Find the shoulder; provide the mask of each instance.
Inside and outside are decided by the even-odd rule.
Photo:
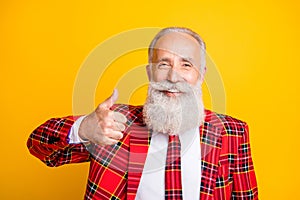
[[[206,123],[210,125],[215,127],[223,132],[223,133],[228,134],[237,135],[235,134],[242,135],[245,131],[245,130],[247,127],[247,123],[239,119],[229,116],[230,115],[220,114],[209,110],[205,110],[205,114],[206,114],[204,123]]]

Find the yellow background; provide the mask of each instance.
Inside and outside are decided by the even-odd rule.
[[[260,199],[300,199],[299,186],[299,111],[299,47],[300,43],[299,34],[299,2],[290,0],[254,0],[250,1],[232,0],[223,1],[209,0],[164,1],[160,0],[146,1],[62,1],[9,0],[0,2],[0,75],[1,145],[0,199],[82,199],[85,187],[88,170],[88,163],[65,166],[57,168],[49,168],[28,153],[26,146],[26,140],[33,129],[49,118],[72,114],[73,88],[77,74],[83,61],[96,46],[108,38],[123,31],[145,27],[186,26],[192,28],[202,36],[206,42],[208,52],[221,74],[226,92],[226,113],[248,122],[250,129],[251,143],[259,187]],[[107,83],[108,79],[97,87],[95,101],[100,103],[110,94],[116,81],[130,68],[146,63],[146,52],[141,50],[134,52],[115,61],[107,73],[113,74],[112,84]],[[139,104],[144,101],[146,88],[142,87],[136,91],[130,99],[130,103]],[[205,89],[205,99],[208,109],[212,107],[209,92]]]

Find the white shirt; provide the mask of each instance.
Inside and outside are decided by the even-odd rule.
[[[150,145],[146,159],[145,165],[142,174],[139,186],[137,191],[136,200],[165,200],[164,194],[165,190],[164,181],[165,165],[168,142],[168,135],[160,133],[153,133],[151,139]],[[181,163],[182,185],[183,199],[194,200],[199,200],[200,191],[201,173],[201,160],[200,143],[199,128],[195,128],[191,130],[184,133],[179,136],[181,143]],[[71,129],[69,135],[69,143],[80,143],[80,139],[78,135],[78,131],[80,124],[83,120],[84,116],[76,120]]]

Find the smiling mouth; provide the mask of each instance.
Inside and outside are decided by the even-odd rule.
[[[179,91],[174,89],[169,89],[171,90],[164,90],[160,91],[163,92],[166,96],[170,97],[174,97],[178,96],[182,94],[183,93]]]

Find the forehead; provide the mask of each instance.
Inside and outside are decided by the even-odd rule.
[[[168,33],[160,38],[159,38],[154,47],[154,57],[159,57],[166,54],[166,53],[173,54],[180,57],[185,58],[191,58],[196,61],[200,61],[200,45],[197,40],[188,34],[184,33],[173,32],[169,33]]]

